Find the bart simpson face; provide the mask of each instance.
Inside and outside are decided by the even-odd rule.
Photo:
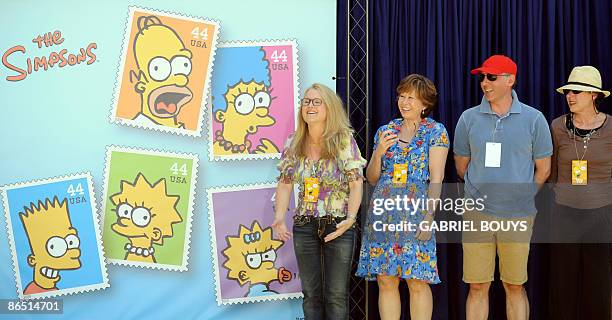
[[[34,268],[35,275],[35,279],[41,276],[49,280],[54,283],[59,281],[60,277],[58,271],[77,269],[81,267],[80,257],[81,253],[79,248],[80,242],[77,231],[71,224],[67,204],[67,198],[60,203],[56,196],[52,201],[46,198],[45,202],[39,201],[37,205],[31,203],[29,207],[24,207],[24,212],[19,215],[26,232],[30,245],[32,253],[28,258],[28,264]]]
[[[141,113],[153,120],[176,117],[183,106],[191,100],[193,96],[191,91],[187,86],[192,66],[192,53],[184,45],[177,33],[169,27],[161,23],[158,17],[141,17],[146,19],[141,29],[134,40],[134,55],[139,69],[138,82],[135,90],[142,94],[143,104]]]
[[[267,284],[281,277],[278,269],[273,266],[276,259],[276,251],[283,245],[283,241],[272,239],[272,227],[262,230],[258,222],[254,221],[251,229],[241,225],[239,229],[239,235],[235,237],[227,236],[228,247],[222,253],[228,258],[224,265],[229,271],[228,278],[237,280],[241,286],[248,282],[252,284],[262,283]]]
[[[272,100],[265,84],[252,81],[247,83],[241,82],[230,88],[229,88],[225,95],[227,103],[227,111],[220,110],[215,113],[215,117],[218,122],[224,123],[224,136],[227,134],[231,136],[237,135],[244,136],[257,132],[258,127],[264,127],[273,125],[276,120],[269,115],[269,108]]]
[[[117,222],[111,225],[111,229],[117,233],[129,238],[141,238],[148,239],[152,242],[158,244],[163,244],[163,237],[172,237],[173,234],[172,225],[183,221],[176,208],[180,196],[167,195],[165,179],[160,179],[155,185],[151,185],[141,172],[136,177],[134,184],[127,181],[121,181],[121,191],[111,197],[112,204],[116,206],[114,210],[117,215]]]

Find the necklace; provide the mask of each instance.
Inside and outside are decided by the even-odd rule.
[[[595,128],[588,130],[582,130],[576,127],[574,123],[574,118],[572,113],[570,113],[571,116],[569,120],[571,128],[572,136],[572,141],[573,139],[576,154],[576,158],[581,161],[583,160],[587,152],[588,148],[588,144],[594,132],[596,132],[600,127]],[[576,142],[576,136],[582,137],[583,147],[583,151],[582,156],[579,156],[578,150]],[[597,113],[594,118],[595,120],[599,114]],[[579,134],[579,131],[582,131],[581,134]]]
[[[581,157],[579,155],[577,146],[576,141],[576,127],[572,128],[572,141],[573,139],[576,154],[576,158],[582,161],[584,158],[587,152],[588,148],[588,144],[590,140],[592,135],[597,129],[598,128],[592,129],[583,137],[582,136],[583,147],[584,151]]]
[[[593,129],[587,133],[585,137],[582,138],[583,144],[583,149],[584,149],[583,153],[581,157],[579,155],[575,137],[576,137],[575,129],[573,130],[572,131],[572,138],[573,138],[576,155],[576,158],[582,161],[584,158],[587,152],[588,148],[588,144],[591,138],[592,134],[595,130]]]
[[[125,244],[125,248],[129,253],[137,255],[146,257],[154,254],[154,249],[153,247],[147,248],[142,248],[133,246],[129,243]]]
[[[215,132],[215,141],[219,142],[220,146],[222,146],[226,151],[231,150],[232,153],[243,153],[244,151],[249,149],[251,145],[251,143],[248,139],[245,144],[235,144],[229,141],[224,139],[223,135],[222,137],[222,132],[223,131],[219,130]]]

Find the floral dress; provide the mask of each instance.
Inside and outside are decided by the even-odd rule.
[[[380,224],[397,224],[406,221],[418,226],[425,216],[425,212],[413,207],[409,200],[405,208],[403,201],[399,211],[394,205],[393,210],[386,210],[382,213],[374,210],[376,199],[394,199],[398,196],[417,199],[421,197],[426,200],[429,183],[429,148],[434,146],[449,147],[448,134],[444,126],[430,118],[424,118],[421,122],[413,139],[406,147],[402,148],[397,143],[391,146],[383,157],[381,165],[381,175],[374,189],[368,210],[367,222],[364,226],[359,262],[356,275],[371,280],[375,280],[377,275],[396,276],[406,279],[419,279],[433,284],[440,283],[437,265],[435,232],[428,241],[416,240],[416,231],[378,231],[374,230],[374,222],[381,221],[376,228],[380,230]],[[398,187],[393,185],[392,179],[394,164],[403,164],[408,163],[407,181],[405,186]],[[398,135],[403,119],[396,119],[379,128],[374,139],[374,150],[377,146],[380,136],[383,131],[391,131]]]
[[[296,203],[295,214],[318,217],[329,215],[336,217],[345,217],[348,211],[349,183],[363,177],[363,171],[366,161],[361,154],[356,142],[352,136],[347,134],[343,143],[343,147],[336,159],[322,159],[314,161],[304,157],[291,157],[286,154],[294,136],[288,137],[280,162],[277,167],[280,172],[278,180],[284,183],[293,183],[298,184],[298,197]],[[317,202],[304,202],[304,180],[308,177],[317,177],[321,183]]]

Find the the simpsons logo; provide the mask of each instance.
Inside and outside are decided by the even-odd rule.
[[[76,53],[69,53],[67,49],[63,49],[51,52],[50,54],[31,58],[26,56],[23,60],[26,50],[25,46],[17,45],[5,51],[2,57],[2,64],[8,69],[16,73],[15,75],[10,75],[6,77],[6,81],[20,81],[25,79],[29,75],[40,70],[47,70],[55,67],[60,68],[77,65],[83,63],[90,65],[96,61],[96,56],[93,49],[97,49],[97,44],[92,42],[85,48],[80,48]],[[45,48],[62,44],[65,40],[59,30],[53,32],[49,32],[43,35],[39,35],[31,40],[40,49],[44,46]]]

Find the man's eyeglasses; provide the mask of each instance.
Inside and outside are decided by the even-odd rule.
[[[483,82],[485,78],[492,82],[496,81],[497,80],[499,76],[509,76],[509,74],[493,75],[495,74],[486,74],[480,73],[478,76],[479,82]]]
[[[583,91],[578,90],[564,89],[563,92],[564,95],[566,95],[570,93],[571,92],[576,95],[577,95],[583,92]]]
[[[304,106],[312,105],[314,106],[318,106],[322,104],[322,99],[318,98],[314,98],[312,99],[308,98],[304,98],[300,100],[301,105]]]

